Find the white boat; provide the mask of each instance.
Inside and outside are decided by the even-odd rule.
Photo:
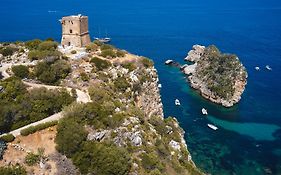
[[[173,64],[173,60],[169,60],[171,59],[165,61],[166,66],[167,65],[171,64],[172,62]]]
[[[103,43],[109,43],[111,40],[112,39],[107,37],[105,38],[95,38],[95,40],[97,40]]]
[[[175,105],[177,106],[181,105],[179,100],[177,98],[175,101]]]
[[[201,108],[203,109],[201,110],[203,115],[207,115],[208,113],[206,109],[205,108]]]
[[[217,130],[219,128],[215,126],[216,125],[211,124],[207,124],[208,127],[214,130]]]
[[[255,67],[255,70],[259,71],[261,69],[258,67],[259,66]]]
[[[162,84],[158,84],[158,88],[162,88]]]
[[[267,70],[272,70],[272,68],[268,65],[265,66]]]

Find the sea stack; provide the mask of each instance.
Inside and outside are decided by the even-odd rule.
[[[247,77],[248,75],[245,68],[236,55],[232,54],[224,54],[220,52],[218,48],[213,45],[207,47],[198,45],[194,45],[192,50],[188,52],[188,54],[185,60],[194,63],[194,64],[185,67],[183,71],[188,77],[188,79],[192,88],[199,90],[201,95],[205,98],[215,103],[220,104],[225,107],[230,107],[239,102],[239,101],[247,83]]]

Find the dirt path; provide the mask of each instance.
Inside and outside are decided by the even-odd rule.
[[[15,137],[20,135],[21,130],[25,129],[31,126],[35,126],[43,123],[52,121],[56,121],[63,117],[62,112],[59,112],[39,121],[29,124],[23,127],[17,129],[10,132],[9,133],[15,136]],[[41,84],[32,83],[24,81],[22,82],[25,84],[33,88],[39,88],[44,87],[48,89],[57,89],[64,88],[68,90],[69,92],[73,89],[72,88],[59,86],[53,86]],[[84,103],[91,102],[90,96],[89,96],[88,92],[84,92],[78,89],[75,89],[77,94],[77,96],[76,101],[79,102]],[[4,79],[8,78],[11,76],[5,71],[13,65],[11,64],[5,64],[1,67],[0,68],[0,72],[1,70],[3,77],[4,75]],[[31,65],[31,63],[26,63],[24,64],[12,64],[15,65]],[[0,137],[6,134],[7,133],[0,135]]]

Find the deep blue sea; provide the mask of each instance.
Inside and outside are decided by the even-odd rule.
[[[201,0],[175,0],[171,1],[163,0],[109,0],[105,1],[85,0],[74,1],[58,0],[39,1],[35,0],[1,0],[0,11],[1,20],[0,25],[0,41],[30,40],[36,38],[44,39],[50,37],[60,40],[61,32],[61,27],[58,20],[63,16],[81,13],[89,16],[89,25],[91,37],[98,37],[107,33],[112,39],[112,44],[136,54],[146,56],[154,60],[162,85],[161,92],[165,115],[176,117],[186,132],[185,137],[193,159],[197,166],[205,172],[217,175],[227,175],[231,174],[248,175],[281,174],[281,64],[281,0]],[[247,69],[249,76],[246,89],[239,104],[229,109],[211,103],[202,98],[197,92],[190,88],[183,74],[177,69],[168,67],[163,64],[166,59],[172,59],[181,62],[194,44],[210,45],[215,44],[224,52],[237,54]],[[212,130],[206,126],[210,122],[220,127],[217,131]],[[208,117],[201,116],[201,107],[208,108]],[[180,99],[182,105],[177,108],[174,104],[174,98]],[[267,64],[272,67],[272,71],[268,71],[264,68]],[[261,66],[261,71],[255,71],[254,66]]]

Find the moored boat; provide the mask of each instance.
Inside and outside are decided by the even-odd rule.
[[[204,108],[203,107],[201,111],[203,115],[207,115],[208,113],[206,109]]]
[[[215,126],[216,125],[211,124],[207,124],[208,127],[214,130],[217,130],[219,128]]]
[[[268,65],[264,66],[266,67],[266,69],[271,71],[273,69]]]
[[[97,40],[103,43],[109,43],[111,40],[112,39],[107,37],[105,38],[95,38],[95,40]]]
[[[173,63],[174,61],[170,59],[169,59],[165,61],[165,64],[168,65]]]
[[[175,101],[175,105],[177,106],[181,105],[179,100],[177,98]]]

